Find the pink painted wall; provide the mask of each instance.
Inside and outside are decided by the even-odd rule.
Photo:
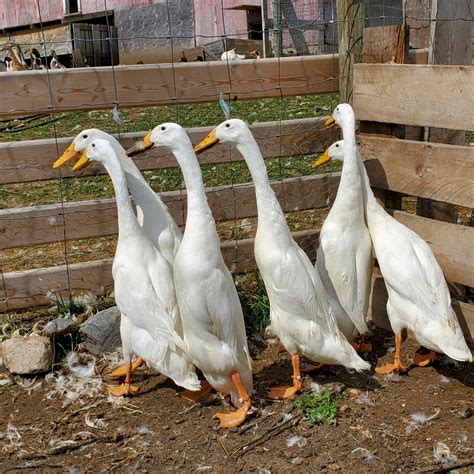
[[[229,35],[235,38],[243,39],[247,39],[247,18],[246,11],[238,10],[228,10],[227,8],[234,6],[243,4],[260,6],[260,0],[194,0],[195,20],[195,28],[196,42],[198,45],[208,43],[220,39],[223,34]]]
[[[41,22],[36,0],[0,0],[0,28],[8,28],[27,25]],[[79,0],[80,4],[80,9],[83,14],[93,13],[107,10],[115,10],[157,3],[161,3],[164,0]],[[40,0],[41,18],[43,22],[58,20],[64,16],[64,0]]]
[[[260,7],[261,3],[260,0],[194,0],[195,18],[195,32],[197,45],[204,44],[221,38],[223,34],[234,38],[247,39],[247,18],[246,11],[240,10],[229,10],[228,8],[238,5],[254,5]],[[314,20],[318,19],[318,2],[315,0],[293,0],[293,5],[298,18],[305,20]],[[315,45],[318,41],[318,31],[305,31],[305,38],[309,45]],[[284,48],[292,48],[292,41],[288,32],[283,33],[283,44]],[[271,19],[273,15],[273,2],[268,0],[268,17]]]

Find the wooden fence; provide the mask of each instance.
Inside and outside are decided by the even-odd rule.
[[[243,61],[242,68],[216,63],[126,67],[114,69],[120,105],[132,106],[214,101],[222,90],[243,99],[319,93],[337,90],[337,67],[332,56]],[[355,65],[354,106],[358,119],[378,122],[473,130],[474,69],[467,67],[401,65]],[[469,208],[474,208],[474,148],[421,142],[361,134],[359,144],[374,188],[441,201]],[[114,235],[117,231],[115,202],[108,199],[0,210],[0,250],[62,241],[65,233],[68,240]],[[15,309],[47,303],[47,292],[68,289],[100,292],[111,288],[111,259],[3,274],[3,282],[8,301],[0,302],[0,310]],[[474,240],[474,228],[429,219],[393,209],[394,217],[415,231],[430,244],[448,280],[474,287],[474,257],[471,244]],[[330,131],[322,129],[322,118],[256,124],[252,129],[266,159],[315,153],[323,149],[331,140]],[[89,69],[51,75],[53,105],[60,110],[85,110],[109,107],[115,102],[111,68]],[[57,156],[55,139],[0,144],[0,185],[56,179],[60,174],[50,166]],[[328,199],[334,198],[339,178],[337,173],[279,180],[272,184],[287,212],[327,207]],[[8,86],[0,89],[0,114],[17,114],[52,110],[44,73],[18,73],[16,79],[9,76]],[[256,216],[253,184],[207,188],[207,195],[216,220],[225,221]],[[253,239],[223,242],[222,247],[226,262],[237,272],[246,272],[256,267],[253,257]],[[158,149],[153,149],[136,158],[141,171],[177,167],[174,158]],[[371,309],[372,318],[380,325],[387,327],[385,307],[386,293],[380,275],[375,273]],[[162,195],[179,225],[184,223],[185,193],[174,191]],[[454,300],[453,304],[468,337],[474,333],[474,311],[471,305]],[[295,233],[295,238],[314,260],[319,228]],[[203,158],[203,164],[230,162],[228,149],[222,145]],[[209,128],[189,129],[193,143],[205,135]],[[122,134],[122,143],[127,146],[144,133]],[[426,52],[416,52],[411,55],[412,62],[426,62]],[[71,137],[58,140],[60,153],[70,142]],[[104,170],[90,167],[83,174],[90,175]],[[235,152],[231,161],[242,160]],[[72,176],[66,169],[62,176]],[[175,81],[170,79],[174,67]],[[414,82],[423,86],[413,88]]]

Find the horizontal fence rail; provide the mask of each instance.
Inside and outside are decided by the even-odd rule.
[[[338,59],[332,55],[294,57],[281,59],[248,60],[227,64],[221,61],[211,62],[171,63],[93,68],[83,68],[44,72],[32,74],[28,71],[7,74],[2,78],[3,86],[0,92],[0,115],[7,115],[48,112],[53,108],[58,111],[94,110],[113,107],[117,101],[121,107],[140,107],[186,103],[216,102],[222,92],[229,100],[240,100],[332,92],[338,90]],[[50,96],[49,83],[53,92]]]
[[[338,130],[324,128],[325,117],[305,119],[257,123],[249,126],[260,148],[265,159],[311,154],[319,152],[340,136]],[[57,158],[56,139],[38,140],[0,143],[0,185],[55,179],[62,177],[79,176],[72,171],[72,165],[62,167],[61,171],[53,169],[52,165]],[[159,147],[154,147],[132,157],[141,171],[178,167],[177,162],[172,154]],[[244,160],[237,151],[230,154],[230,144],[223,144],[218,147],[213,148],[211,152],[200,155],[199,159],[201,164],[221,164]],[[126,150],[148,132],[121,133],[120,141]],[[186,130],[192,142],[197,144],[213,127],[194,127]],[[81,177],[105,173],[103,166],[91,164],[82,172]],[[59,153],[63,152],[75,137],[57,139]]]
[[[356,117],[361,120],[408,125],[444,128],[456,130],[474,130],[474,66],[428,66],[389,64],[355,64],[354,71],[353,105]]]
[[[103,200],[74,202],[0,210],[0,249],[27,246],[64,241],[64,229],[68,240],[105,236],[117,233],[117,212],[115,199],[105,199]],[[285,212],[298,211],[326,207],[335,197],[339,180],[340,173],[333,173],[329,175],[315,175],[281,180],[272,182],[272,186]],[[257,212],[254,187],[253,183],[206,188],[206,195],[215,220],[222,221],[256,216]],[[185,191],[174,191],[159,194],[179,225],[184,225],[184,221],[187,204]]]
[[[51,268],[8,273],[4,274],[4,279],[7,288],[8,304],[10,310],[51,303],[50,292],[58,292],[70,289],[74,292],[88,291],[92,293],[101,294],[112,290],[113,282],[111,273],[112,258],[83,263],[69,264],[69,272],[64,265]],[[244,239],[237,241],[227,241],[221,243],[221,248],[224,259],[228,267],[237,273],[244,273],[255,269],[254,248],[254,239]],[[380,327],[391,329],[386,313],[387,292],[382,278],[375,272],[374,277],[368,316]],[[453,306],[469,343],[472,344],[474,332],[474,306],[453,300]],[[292,233],[293,237],[313,261],[319,241],[319,228]],[[0,299],[0,311],[6,311],[7,303]],[[69,277],[70,287],[66,284]]]
[[[338,55],[319,55],[239,61],[228,65],[222,61],[154,64],[60,70],[12,72],[2,75],[0,93],[0,115],[22,115],[33,113],[80,111],[111,108],[117,103],[122,107],[141,107],[192,103],[215,102],[223,92],[228,100],[242,100],[334,92],[338,92]],[[427,60],[427,50],[415,50],[409,54],[409,63],[425,64]]]
[[[373,187],[394,191],[404,194],[436,200],[470,208],[474,208],[474,147],[468,146],[460,146],[386,138],[378,136],[358,135],[358,147],[363,157]]]

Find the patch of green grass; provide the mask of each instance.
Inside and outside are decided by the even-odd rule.
[[[263,333],[270,322],[270,306],[264,283],[258,272],[252,272],[246,275],[247,284],[242,284],[238,285],[238,292],[242,307],[247,330],[248,334],[255,333]]]
[[[335,93],[313,95],[230,102],[231,112],[232,117],[239,117],[250,123],[305,118],[328,115],[338,103],[339,95]],[[172,106],[121,109],[120,114],[124,124],[120,129],[121,133],[149,130],[161,123],[170,121],[178,123],[185,127],[193,127],[217,125],[223,121],[223,113],[217,102],[202,104],[180,104]],[[112,117],[112,110],[101,110],[103,111],[75,112],[55,115],[56,121],[52,123],[45,123],[48,117],[29,122],[27,126],[41,125],[37,127],[13,133],[6,131],[0,133],[0,141],[8,141],[31,140],[45,138],[53,138],[56,132],[57,137],[73,136],[83,129],[92,128],[98,128],[110,133],[117,133],[119,129]],[[18,127],[21,123],[21,119],[12,119],[10,127]]]
[[[335,394],[328,390],[325,390],[320,393],[313,393],[301,396],[298,400],[295,401],[295,406],[300,409],[311,424],[316,424],[325,423],[331,425],[335,425],[338,414],[338,399]]]

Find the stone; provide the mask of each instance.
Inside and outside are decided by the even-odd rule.
[[[3,362],[6,368],[12,373],[23,375],[46,372],[50,370],[53,362],[54,354],[52,343],[48,337],[33,334],[28,336],[16,336],[4,341],[2,345]]]
[[[113,307],[100,311],[85,321],[80,327],[81,342],[86,350],[97,357],[101,357],[106,353],[112,352],[121,347],[120,325],[121,315],[120,311],[115,305]]]
[[[58,318],[49,322],[45,325],[44,330],[45,334],[51,337],[64,335],[73,331],[76,326],[75,322],[69,319],[65,318]]]

